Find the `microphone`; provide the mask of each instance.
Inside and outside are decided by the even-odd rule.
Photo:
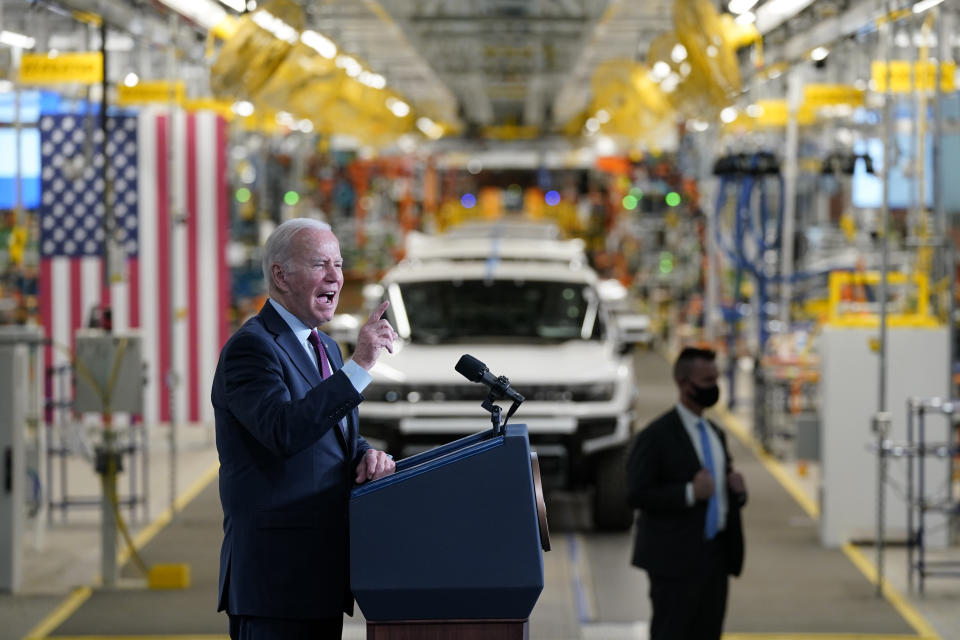
[[[472,382],[478,382],[488,386],[497,399],[508,398],[518,403],[525,401],[523,396],[511,388],[509,380],[503,376],[494,376],[485,364],[469,354],[464,354],[455,366],[455,370]]]

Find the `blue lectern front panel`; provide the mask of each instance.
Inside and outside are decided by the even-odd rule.
[[[543,562],[526,426],[510,425],[504,435],[472,436],[442,448],[441,455],[416,456],[395,475],[355,488],[350,503],[351,559],[351,583],[359,606],[368,620],[462,619],[527,619],[543,587]]]

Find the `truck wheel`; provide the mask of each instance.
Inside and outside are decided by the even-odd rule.
[[[627,451],[626,446],[603,454],[597,461],[593,507],[593,523],[598,530],[617,531],[624,531],[629,529],[633,521],[633,511],[628,502],[625,470]]]

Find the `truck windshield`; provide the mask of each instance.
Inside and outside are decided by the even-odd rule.
[[[601,329],[597,311],[597,298],[592,288],[581,283],[510,280],[465,280],[420,282],[400,284],[400,289],[413,341],[430,343],[455,342],[464,339],[487,339],[499,341],[561,341],[599,338]]]

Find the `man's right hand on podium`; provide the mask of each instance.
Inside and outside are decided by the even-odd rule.
[[[357,474],[355,480],[358,485],[369,480],[375,480],[394,473],[396,468],[396,464],[391,456],[382,451],[373,449],[369,449],[357,467]]]

